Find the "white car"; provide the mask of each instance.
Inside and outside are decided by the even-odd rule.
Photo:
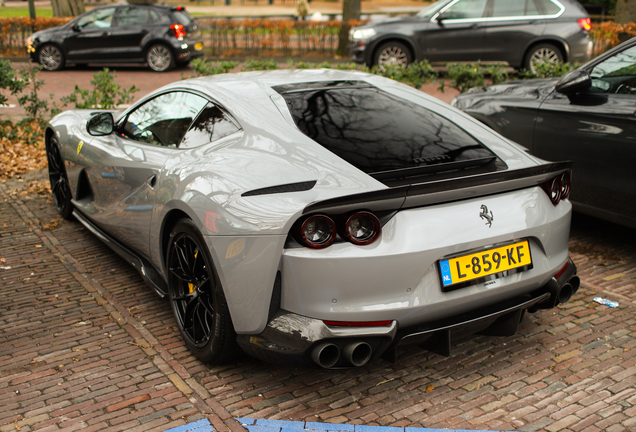
[[[288,70],[221,75],[175,82],[152,93],[122,113],[74,110],[57,115],[45,129],[51,184],[57,209],[67,218],[76,218],[137,268],[151,287],[169,299],[186,345],[203,361],[222,362],[233,358],[239,348],[262,359],[331,368],[361,366],[381,356],[393,360],[399,343],[419,343],[438,353],[448,354],[453,331],[484,331],[490,334],[513,335],[524,311],[552,307],[568,300],[580,285],[567,251],[571,212],[568,163],[546,163],[448,105],[395,81],[365,73],[328,70]]]

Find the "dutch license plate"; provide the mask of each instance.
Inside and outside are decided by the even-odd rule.
[[[199,51],[203,49],[203,44],[201,43],[195,43],[194,47],[196,51]]]
[[[528,240],[519,242],[475,253],[452,258],[440,261],[439,265],[443,291],[450,291],[476,282],[480,279],[492,279],[527,270],[532,268],[532,260]]]

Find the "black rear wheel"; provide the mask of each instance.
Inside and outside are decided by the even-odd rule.
[[[174,56],[171,49],[165,45],[161,44],[156,44],[151,46],[148,50],[146,54],[146,58],[148,65],[151,69],[155,71],[160,72],[166,71],[172,69],[175,65],[175,61]]]
[[[58,211],[62,217],[69,220],[72,219],[73,206],[71,202],[72,196],[63,160],[58,143],[55,137],[51,137],[46,144],[46,150],[48,163],[50,184],[54,202]]]
[[[205,362],[222,363],[233,359],[239,351],[235,334],[222,288],[205,242],[194,223],[186,219],[177,223],[170,236],[167,254],[167,267],[170,301],[178,327],[187,346],[196,357]]]

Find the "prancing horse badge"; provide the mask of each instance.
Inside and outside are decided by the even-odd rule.
[[[485,220],[486,220],[486,224],[489,228],[492,226],[492,222],[494,218],[492,211],[489,212],[487,206],[485,205],[481,205],[481,211],[479,217]]]

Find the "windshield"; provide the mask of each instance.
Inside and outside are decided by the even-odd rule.
[[[445,6],[452,2],[454,0],[439,0],[424,9],[417,14],[418,17],[430,17],[434,15],[441,9]]]

